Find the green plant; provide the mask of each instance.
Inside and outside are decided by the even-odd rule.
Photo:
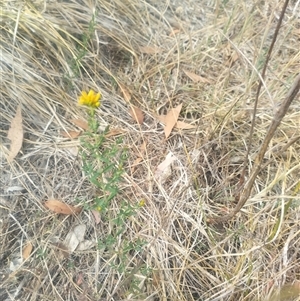
[[[88,131],[84,133],[80,141],[82,147],[80,153],[83,163],[83,169],[90,182],[99,189],[99,195],[94,198],[94,203],[93,207],[104,215],[108,210],[110,203],[119,191],[119,185],[122,180],[122,175],[124,171],[123,166],[126,159],[126,149],[121,146],[122,141],[118,138],[113,145],[106,143],[106,137],[109,131],[109,126],[102,132],[98,132],[99,124],[95,114],[95,109],[100,106],[101,93],[96,94],[92,89],[88,92],[83,91],[79,99],[79,104],[87,106],[89,115],[88,122]],[[128,209],[134,209],[127,205],[128,208],[124,211],[121,207],[120,214],[117,219],[121,219],[124,214],[130,216]]]
[[[83,164],[83,170],[89,180],[97,189],[97,195],[93,200],[92,208],[100,213],[104,221],[108,224],[111,231],[103,237],[98,240],[98,248],[107,251],[113,259],[110,264],[111,268],[123,275],[125,279],[131,272],[131,265],[130,256],[142,251],[145,242],[139,239],[134,241],[130,240],[124,235],[129,218],[136,214],[137,210],[145,204],[143,200],[134,206],[124,199],[117,210],[111,208],[111,202],[119,193],[119,187],[123,177],[124,170],[124,166],[127,156],[127,149],[122,146],[122,140],[118,139],[112,143],[108,143],[106,138],[109,131],[109,126],[103,131],[99,131],[99,123],[95,113],[95,109],[100,106],[100,102],[101,94],[90,90],[88,93],[83,91],[79,99],[79,104],[88,107],[88,129],[82,136],[80,141],[82,147],[80,153]],[[140,281],[133,276],[130,286],[125,289],[137,292],[137,283]]]
[[[73,79],[79,76],[81,68],[82,60],[86,55],[88,52],[88,45],[89,43],[92,39],[95,29],[96,24],[95,20],[96,16],[96,11],[93,15],[88,27],[87,31],[81,34],[78,39],[77,42],[77,46],[76,48],[77,52],[73,58],[68,62],[68,64],[70,68],[70,72],[65,74],[63,77],[64,82],[67,90],[71,89],[73,86],[72,81],[73,83]]]

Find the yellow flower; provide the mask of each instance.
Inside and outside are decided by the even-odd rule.
[[[101,94],[100,92],[96,94],[93,90],[91,90],[87,93],[86,91],[82,91],[81,95],[79,98],[78,103],[81,105],[83,105],[94,108],[98,108],[100,106],[100,102]]]
[[[139,206],[139,207],[143,207],[145,205],[145,201],[143,198],[141,201],[140,199]]]

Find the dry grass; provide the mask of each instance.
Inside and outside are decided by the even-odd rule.
[[[300,196],[294,192],[300,179],[300,141],[295,142],[284,154],[276,152],[290,140],[300,134],[300,114],[299,97],[294,101],[275,136],[265,157],[273,161],[257,178],[251,197],[238,215],[229,223],[218,229],[206,224],[206,217],[224,214],[234,207],[234,198],[245,154],[258,79],[283,1],[250,2],[244,1],[177,1],[169,2],[128,0],[102,1],[16,1],[2,0],[0,15],[2,41],[1,46],[1,188],[0,300],[163,300],[234,300],[300,300],[298,296],[289,299],[288,288],[293,291],[300,281]],[[56,198],[74,205],[90,203],[97,192],[85,178],[82,172],[80,158],[75,154],[80,142],[61,137],[61,129],[76,130],[69,119],[86,117],[83,109],[75,105],[80,91],[89,88],[103,92],[103,102],[97,114],[103,125],[124,129],[123,144],[130,149],[121,194],[113,201],[111,210],[118,210],[122,199],[126,199],[135,204],[144,198],[145,206],[126,223],[126,237],[130,242],[140,238],[147,243],[142,252],[132,252],[126,271],[131,271],[139,279],[140,293],[129,292],[131,277],[110,267],[114,254],[95,248],[63,258],[53,244],[53,240],[63,240],[72,226],[81,222],[88,226],[87,238],[101,239],[111,230],[104,222],[96,225],[88,209],[76,217],[56,216],[42,206],[45,199]],[[269,66],[259,102],[252,151],[248,161],[248,172],[278,104],[286,94],[300,68],[299,38],[300,26],[299,1],[290,1]],[[5,160],[9,147],[7,132],[18,104],[22,104],[25,138],[21,152],[12,164]],[[168,141],[164,141],[163,126],[155,119],[156,114],[164,113],[180,103],[184,103],[180,119],[197,126],[194,130],[174,131]],[[177,156],[171,175],[163,185],[154,181],[153,172],[170,150]],[[145,111],[145,122],[140,126],[133,122],[129,113],[129,104],[122,98],[121,85],[129,91],[132,103]],[[94,11],[97,11],[95,28],[87,45],[88,50],[82,58],[80,71],[74,67],[74,60],[83,43],[83,34],[87,33]],[[31,256],[13,273],[9,264],[19,258],[23,248],[29,240],[34,246]],[[194,83],[185,75],[184,69],[207,78],[211,83]],[[140,163],[132,169],[142,143],[147,146]],[[152,271],[145,278],[139,268],[143,263]],[[286,215],[282,214],[285,204],[292,199],[292,204]]]

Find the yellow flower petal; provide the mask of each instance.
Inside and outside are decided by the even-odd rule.
[[[95,99],[96,101],[100,101],[99,100],[101,96],[100,92],[96,94]]]
[[[94,95],[94,91],[92,90],[90,90],[88,94],[88,98],[91,99],[93,96]]]
[[[145,201],[143,198],[141,201],[140,199],[139,206],[142,207],[145,205]]]
[[[97,94],[92,90],[91,90],[87,93],[86,91],[82,91],[81,95],[79,98],[78,103],[81,105],[83,105],[96,108],[100,106],[100,101],[99,101],[101,97],[101,93],[99,91]]]

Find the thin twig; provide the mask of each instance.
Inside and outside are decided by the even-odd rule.
[[[254,104],[252,120],[250,129],[249,138],[247,146],[247,151],[244,160],[243,164],[243,168],[241,172],[240,181],[240,186],[238,190],[239,191],[241,191],[245,182],[245,175],[248,164],[247,164],[249,156],[251,149],[253,136],[255,125],[256,119],[256,115],[260,92],[263,85],[266,72],[269,61],[271,57],[271,54],[273,50],[281,25],[289,0],[286,0],[282,9],[281,14],[276,27],[272,41],[267,53],[266,58],[263,69],[261,74],[257,90]],[[239,201],[240,195],[240,193],[237,197],[237,201]]]
[[[262,86],[264,82],[264,79],[270,57],[276,41],[279,31],[289,0],[286,0],[282,9],[280,17],[278,21],[272,41],[267,54],[263,69],[261,74],[254,104],[252,121],[249,135],[249,139],[247,145],[247,151],[244,160],[240,178],[239,183],[239,187],[236,193],[235,199],[238,204],[236,208],[238,208],[239,204],[243,203],[242,207],[246,201],[242,195],[243,192],[248,191],[249,187],[247,189],[245,182],[245,175],[247,167],[247,163],[251,148],[254,129],[255,128],[256,114],[259,97]],[[263,154],[262,157],[263,157],[266,151],[268,144],[265,145],[263,144],[257,157],[257,162],[261,158],[261,154]],[[226,216],[221,219],[227,220],[231,219],[235,214],[236,209]],[[259,171],[255,171],[255,166],[249,180],[251,179],[254,174],[255,174],[252,184],[253,184],[256,177]],[[250,196],[252,185],[251,187],[249,193]],[[274,115],[273,122],[275,117],[277,115]],[[268,131],[267,135],[270,133]]]
[[[243,189],[240,196],[238,203],[234,209],[229,214],[219,218],[215,219],[209,219],[207,222],[217,224],[226,222],[233,218],[241,209],[249,198],[254,182],[257,176],[262,169],[262,161],[267,149],[270,142],[273,137],[276,130],[280,124],[287,111],[293,100],[299,92],[300,88],[300,73],[299,73],[289,91],[285,99],[275,114],[273,118],[270,126],[259,150],[257,154],[254,162],[254,166],[251,172],[250,176]],[[295,141],[295,139],[291,141]]]

